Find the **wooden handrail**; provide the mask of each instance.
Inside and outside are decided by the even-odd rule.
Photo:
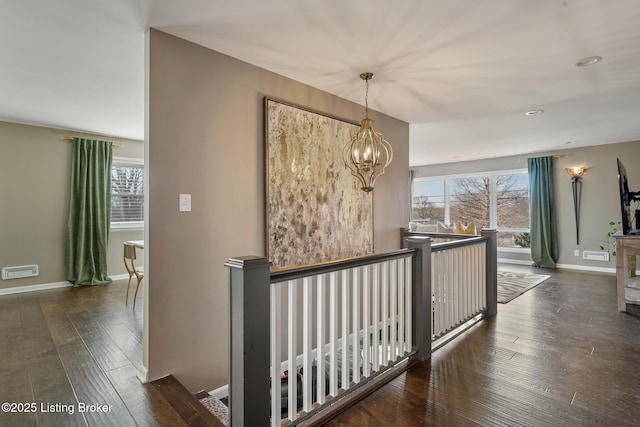
[[[389,253],[369,255],[321,263],[313,264],[305,266],[286,269],[272,270],[271,277],[270,283],[276,283],[322,274],[349,269],[361,266],[412,256],[417,250],[415,249],[401,249]]]
[[[455,241],[450,242],[432,243],[432,252],[436,252],[451,249],[468,246],[474,245],[478,243],[488,241],[489,239],[488,237],[478,236],[474,236],[476,237],[462,239]]]

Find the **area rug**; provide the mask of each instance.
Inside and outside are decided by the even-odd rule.
[[[228,408],[225,404],[215,397],[210,396],[203,398],[199,401],[225,426],[228,426],[228,419],[229,417]]]
[[[510,301],[529,290],[548,279],[551,276],[537,274],[507,271],[498,271],[497,276],[497,291],[498,295],[497,300],[498,303],[506,303]]]

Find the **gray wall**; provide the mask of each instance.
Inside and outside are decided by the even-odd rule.
[[[65,264],[64,266],[70,183],[71,143],[62,139],[63,136],[77,136],[95,139],[105,139],[123,144],[121,148],[114,148],[114,155],[121,157],[143,158],[144,148],[143,142],[75,133],[62,130],[4,122],[0,122],[0,226],[0,267],[34,264],[39,264],[40,276],[0,281],[0,290],[29,285],[57,283],[66,281]],[[122,243],[127,240],[142,239],[143,230],[133,231],[111,231],[107,271],[112,275],[126,274],[122,259]]]
[[[214,389],[228,383],[228,272],[223,265],[231,256],[264,255],[264,199],[263,96],[271,96],[342,118],[358,121],[362,116],[363,107],[313,88],[158,31],[151,29],[149,57],[149,131],[148,182],[149,210],[147,251],[148,265],[149,301],[147,366],[149,380],[172,373],[191,391]],[[409,215],[408,124],[372,111],[376,125],[393,145],[395,158],[389,170],[379,179],[374,192],[374,216],[375,250],[381,252],[399,248],[399,227],[407,224]],[[179,193],[192,194],[192,212],[178,212]]]
[[[629,142],[589,147],[568,149],[555,152],[544,153],[544,155],[563,155],[555,160],[555,185],[557,205],[557,218],[560,256],[558,261],[559,267],[592,269],[597,271],[601,269],[615,270],[615,258],[611,256],[609,262],[582,260],[582,251],[589,250],[598,251],[609,230],[609,221],[619,221],[621,216],[619,201],[616,158],[620,158],[626,167],[632,191],[640,191],[640,141]],[[413,167],[416,177],[422,177],[525,168],[527,163],[519,161],[526,156],[507,157],[438,165]],[[576,244],[574,212],[571,181],[564,168],[582,165],[588,168],[583,178],[580,224],[580,245]],[[576,258],[573,253],[575,249],[579,249],[581,256]],[[535,157],[543,154],[535,153],[530,156]]]

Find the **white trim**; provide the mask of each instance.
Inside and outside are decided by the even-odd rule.
[[[130,222],[112,222],[110,226],[110,231],[119,231],[144,230],[144,221],[132,221]]]
[[[526,265],[531,266],[533,262],[532,260],[523,260],[513,259],[501,258],[497,258],[497,262],[500,263],[511,264]]]
[[[148,373],[148,371],[146,367],[144,366],[142,366],[142,372],[138,372],[137,377],[141,382],[143,384],[145,384],[149,382]]]
[[[424,176],[418,177],[413,176],[415,181],[420,181],[437,180],[447,178],[475,177],[481,176],[485,176],[493,174],[497,175],[516,174],[528,174],[528,167],[513,169],[487,171],[468,173],[463,173],[443,175]]]
[[[208,394],[218,399],[222,399],[228,397],[229,393],[229,387],[227,384],[216,389],[209,391]]]
[[[61,282],[56,282],[41,284],[30,285],[13,287],[9,288],[0,289],[0,296],[37,291],[48,290],[68,287],[72,287],[74,285],[66,280]],[[120,280],[125,280],[129,278],[128,274],[122,274],[118,275],[111,275],[110,277],[113,281]]]
[[[531,252],[530,248],[518,247],[498,247],[497,250],[499,252],[521,253],[525,253],[530,254]]]
[[[29,292],[69,287],[73,286],[70,282],[66,281],[62,282],[55,282],[51,283],[30,285],[13,287],[9,288],[0,289],[0,295],[9,295],[13,294]]]
[[[113,156],[112,159],[112,164],[123,165],[144,165],[144,159],[139,158],[123,157]]]
[[[556,264],[556,268],[561,269],[583,271],[597,272],[604,273],[616,274],[616,268],[599,267],[587,266],[582,265],[564,264]],[[525,265],[532,266],[534,261],[528,260],[522,260],[510,259],[498,258],[497,261],[499,263],[512,264]]]
[[[578,270],[585,271],[598,272],[616,274],[616,269],[607,267],[597,267],[580,265],[564,264],[556,264],[556,268],[572,270]]]

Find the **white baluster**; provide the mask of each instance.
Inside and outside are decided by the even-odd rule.
[[[454,313],[455,301],[455,288],[457,284],[459,276],[459,271],[461,267],[458,262],[459,248],[451,250],[450,258],[451,262],[450,264],[451,268],[451,279],[448,285],[448,290],[447,295],[448,299],[447,304],[448,309],[447,330],[450,330],[455,323]]]
[[[331,272],[330,275],[330,363],[329,394],[335,398],[338,394],[338,352],[339,330],[339,303],[338,276],[338,272]]]
[[[389,343],[388,345],[389,321],[388,317],[389,309],[389,287],[388,264],[386,261],[382,263],[381,281],[382,285],[382,305],[381,309],[382,327],[381,333],[382,335],[382,348],[381,353],[382,357],[381,364],[385,366],[388,364],[389,358]]]
[[[437,330],[437,335],[440,335],[442,333],[443,325],[443,310],[442,306],[444,297],[442,287],[443,289],[443,284],[446,278],[447,273],[446,266],[447,268],[446,257],[446,251],[440,251],[438,255],[440,263],[439,276],[437,285],[437,289],[436,298],[438,302],[437,309],[434,314],[437,318],[438,329]]]
[[[370,278],[370,265],[363,266],[362,277],[362,323],[363,327],[362,346],[362,356],[363,376],[367,378],[370,374],[370,320],[371,300],[370,291],[371,287]]]
[[[484,278],[484,270],[485,266],[481,264],[481,253],[485,251],[483,243],[481,246],[474,248],[473,260],[474,266],[474,286],[476,290],[476,295],[478,295],[478,299],[482,305],[482,294],[485,292],[483,284]]]
[[[402,258],[398,260],[398,317],[397,315],[398,323],[398,355],[403,356],[406,349],[404,332],[405,334],[405,297],[404,293],[405,287],[405,266],[404,268],[405,260],[406,259]]]
[[[342,338],[341,342],[342,346],[342,365],[341,363],[342,374],[341,389],[348,390],[350,381],[349,374],[349,320],[349,292],[350,284],[348,270],[342,270]]]
[[[360,286],[359,279],[360,267],[352,269],[353,278],[352,289],[353,293],[352,306],[352,371],[352,380],[356,385],[360,380],[360,344],[359,340],[360,336],[360,329],[359,325],[360,319]]]
[[[313,293],[312,284],[312,277],[305,277],[303,280],[303,367],[303,383],[303,410],[308,413],[311,409],[312,403],[312,354],[313,350],[312,345],[313,334],[312,327],[313,323],[312,314],[312,297]]]
[[[406,271],[405,275],[406,279],[405,301],[406,303],[405,314],[406,318],[405,322],[406,326],[406,351],[411,351],[413,346],[412,333],[412,325],[413,321],[412,314],[413,294],[412,289],[413,281],[412,270],[412,266],[413,262],[411,257],[407,257],[406,266],[405,264]]]
[[[316,363],[317,369],[316,373],[317,393],[316,391],[317,397],[316,401],[321,404],[324,402],[324,398],[326,394],[325,385],[325,326],[326,322],[325,291],[325,275],[319,275],[317,278],[317,314],[316,318],[317,324],[317,338]]]
[[[373,325],[372,366],[373,371],[377,371],[380,366],[380,359],[379,355],[380,349],[379,323],[380,303],[380,273],[379,275],[380,264],[378,263],[373,265],[373,271],[372,275],[373,279],[373,283],[372,322]]]
[[[456,325],[457,325],[464,321],[469,313],[464,307],[462,303],[462,293],[466,292],[469,285],[466,279],[466,275],[468,271],[468,267],[466,255],[467,251],[469,247],[462,247],[459,251],[459,277],[458,284],[456,288]]]
[[[288,416],[291,421],[295,420],[297,411],[297,369],[296,365],[297,353],[297,308],[298,304],[297,297],[297,285],[296,280],[289,280],[288,283],[288,356]]]
[[[436,277],[433,290],[435,295],[434,302],[434,310],[432,314],[434,318],[434,335],[439,336],[442,332],[442,300],[443,302],[442,288],[446,275],[445,251],[440,251],[435,253],[436,259],[436,265],[439,266],[435,269]]]
[[[449,289],[453,280],[455,272],[456,267],[454,260],[454,251],[448,249],[447,254],[447,270],[448,272],[447,277],[447,281],[445,284],[445,290],[444,288],[445,296],[443,310],[444,317],[443,322],[445,332],[449,328],[451,324],[450,317],[450,305],[452,304],[451,297]]]
[[[390,262],[390,357],[393,362],[397,359],[397,259]]]
[[[487,306],[486,295],[486,288],[487,284],[486,277],[486,249],[483,247],[480,251],[480,264],[482,268],[480,276],[482,293],[481,291],[481,304],[483,308]]]

